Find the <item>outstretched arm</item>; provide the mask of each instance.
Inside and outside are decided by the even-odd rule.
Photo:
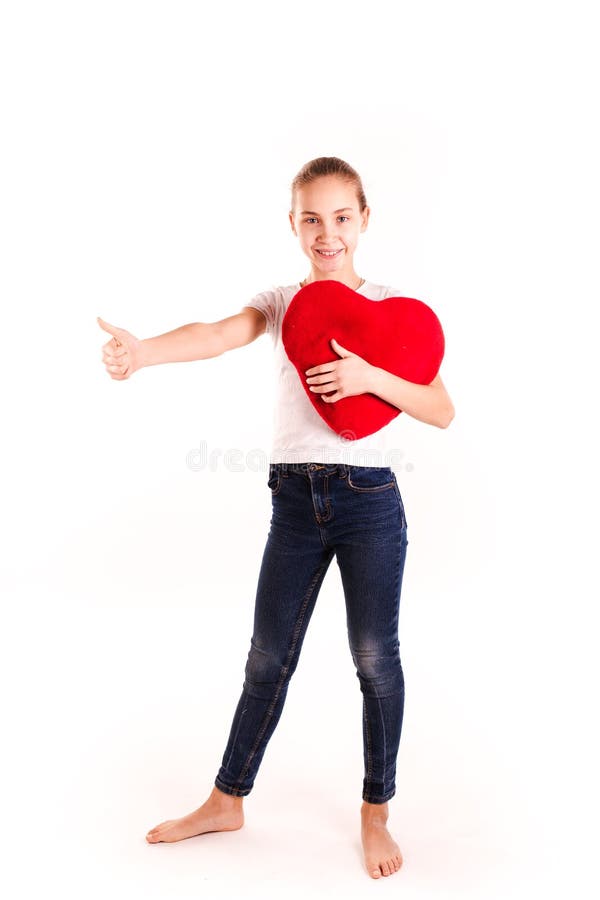
[[[246,345],[265,332],[266,322],[264,315],[254,307],[244,307],[241,312],[213,323],[190,323],[156,337],[140,340],[124,329],[114,326],[98,317],[99,326],[113,336],[103,347],[103,361],[108,372],[114,380],[126,380],[138,369],[148,366],[171,362],[193,361],[215,357],[229,350]]]
[[[229,350],[243,346],[254,340],[265,331],[265,317],[253,307],[244,307],[241,312],[216,322],[208,323],[191,323],[153,338],[148,338],[142,341],[142,365],[147,366],[168,362],[193,361],[215,357]]]

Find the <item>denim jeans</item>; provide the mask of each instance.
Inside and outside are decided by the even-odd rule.
[[[339,568],[344,593],[349,646],[363,698],[362,719],[364,766],[362,800],[382,804],[395,795],[396,764],[404,709],[404,678],[399,654],[398,623],[400,595],[407,545],[407,524],[402,500],[394,472],[390,467],[308,463],[270,463],[268,481],[272,499],[272,516],[258,580],[253,627],[242,690],[215,785],[223,792],[236,796],[247,796],[251,791],[266,748],[281,716],[290,680],[296,668],[306,632],[322,582],[334,554]]]

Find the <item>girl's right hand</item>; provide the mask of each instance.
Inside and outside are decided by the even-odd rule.
[[[97,321],[101,328],[112,335],[112,339],[102,346],[103,354],[102,359],[111,378],[115,380],[126,380],[136,371],[143,366],[141,358],[141,341],[124,329],[112,325],[97,316]]]

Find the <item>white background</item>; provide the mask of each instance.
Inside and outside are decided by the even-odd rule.
[[[205,3],[105,2],[4,3],[0,19],[2,390],[2,838],[11,896],[155,898],[298,896],[397,890],[406,898],[596,895],[593,832],[597,822],[597,513],[595,309],[598,303],[598,58],[591,3],[388,2]],[[362,776],[361,695],[348,650],[341,582],[334,562],[323,586],[280,724],[266,752],[240,831],[149,847],[143,838],[149,827],[198,807],[212,789],[243,680],[258,569],[271,514],[265,467],[189,469],[186,455],[203,441],[209,451],[269,452],[273,391],[270,337],[216,359],[145,369],[126,382],[112,382],[102,366],[98,315],[145,338],[193,321],[212,321],[237,312],[258,291],[308,275],[308,266],[287,223],[290,181],[305,161],[320,155],[341,155],[361,173],[373,217],[354,260],[358,273],[428,302],[441,318],[448,344],[441,372],[457,410],[449,430],[436,429],[403,415],[397,425],[406,464],[396,469],[409,523],[409,546],[401,604],[400,641],[406,684],[405,719],[389,825],[404,854],[404,867],[375,887],[362,865],[359,825]]]

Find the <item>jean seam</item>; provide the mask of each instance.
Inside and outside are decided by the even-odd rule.
[[[383,485],[374,486],[370,487],[361,487],[356,485],[351,482],[350,477],[344,480],[348,486],[352,491],[361,493],[364,492],[368,493],[377,492],[390,489],[395,486],[394,480]]]
[[[278,474],[275,482],[272,486],[269,482],[269,486],[271,493],[271,495],[274,496],[278,494],[281,488],[282,483],[280,474]]]
[[[394,796],[396,792],[396,788],[395,787],[386,793],[382,797],[374,795],[367,790],[363,791],[363,799],[365,802],[378,803],[385,803]]]
[[[395,492],[398,502],[400,512],[401,516],[402,526],[405,530],[407,527],[407,523],[405,511],[404,506],[401,495],[398,485],[396,481],[394,481]]]
[[[217,774],[215,780],[215,785],[221,789],[226,793],[230,794],[234,796],[247,796],[251,790],[237,787],[231,787],[223,782]]]
[[[295,626],[292,644],[288,653],[288,663],[284,666],[273,697],[264,717],[256,739],[245,762],[235,788],[239,789],[261,742],[272,716],[283,685],[286,680],[293,659],[306,609],[321,575],[330,563],[330,556],[321,564],[311,582],[302,603]]]
[[[366,697],[363,695],[363,708],[366,727],[367,749],[367,782],[370,783],[372,778],[373,772],[372,740],[370,724],[367,709]]]
[[[377,695],[377,701],[381,724],[383,739],[383,752],[382,775],[383,782],[385,785],[387,766],[387,738],[385,724],[381,703],[381,698]]]

